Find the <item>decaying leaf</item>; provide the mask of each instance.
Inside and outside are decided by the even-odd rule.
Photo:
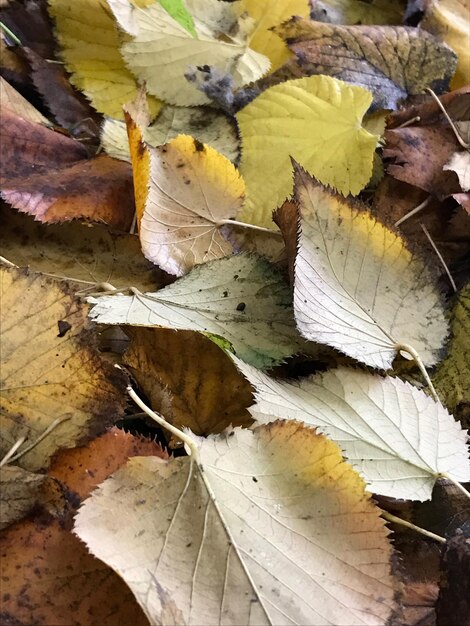
[[[21,519],[32,510],[37,503],[41,500],[41,493],[40,489],[48,479],[45,475],[32,473],[25,470],[20,467],[7,465],[0,468],[0,484],[1,488],[0,503],[0,530]]]
[[[269,59],[248,47],[245,19],[237,20],[237,13],[230,4],[213,0],[188,0],[187,5],[193,19],[197,37],[190,33],[168,13],[160,3],[155,2],[145,8],[139,8],[131,5],[130,0],[106,0],[120,25],[130,36],[130,41],[122,45],[122,54],[126,64],[140,81],[145,82],[149,93],[171,104],[186,106],[204,104],[209,100],[186,79],[185,74],[191,66],[214,66],[224,73],[233,74],[238,87],[254,81],[269,69]]]
[[[454,410],[461,403],[470,403],[470,387],[469,383],[470,377],[470,285],[466,285],[456,297],[452,315],[451,328],[452,336],[447,357],[439,366],[433,377],[433,383],[441,397],[445,399],[445,404],[450,410]]]
[[[268,57],[271,63],[270,71],[275,70],[288,60],[291,56],[285,44],[272,30],[273,27],[280,24],[294,15],[299,16],[308,17],[309,13],[309,5],[307,0],[284,0],[280,2],[277,0],[242,0],[240,3],[240,12],[247,11],[249,16],[254,19],[255,23],[254,29],[250,34],[250,48]]]
[[[166,419],[179,428],[188,427],[197,435],[205,435],[220,432],[229,426],[248,425],[252,421],[247,409],[252,402],[251,387],[237,369],[232,361],[222,349],[202,334],[192,331],[178,331],[162,329],[127,328],[126,332],[131,336],[131,343],[124,356],[124,362],[150,401],[153,409],[164,414]]]
[[[214,109],[207,107],[176,107],[168,105],[163,107],[155,122],[149,126],[142,129],[143,138],[146,143],[153,147],[164,144],[181,134],[190,135],[213,148],[232,161],[236,161],[239,153],[239,143],[234,124],[226,115]],[[121,121],[108,118],[103,123],[101,135],[101,141],[104,149],[108,155],[123,160],[131,161],[126,125]]]
[[[359,25],[363,24],[380,25],[401,24],[406,3],[404,0],[395,0],[391,3],[390,0],[312,0],[312,5],[311,18],[318,21],[339,24]]]
[[[255,418],[260,422],[272,421],[278,418],[293,419],[319,428],[341,447],[350,463],[363,475],[371,492],[396,498],[420,500],[430,499],[435,481],[441,474],[447,474],[456,480],[464,482],[470,480],[470,468],[465,432],[443,406],[415,387],[396,378],[378,376],[350,368],[343,367],[296,382],[276,380],[238,360],[237,365],[255,388],[256,403],[252,411]]]
[[[403,239],[376,220],[364,205],[356,204],[323,187],[297,166],[295,177],[295,194],[298,205],[298,251],[295,259],[294,308],[297,326],[304,338],[329,345],[368,365],[384,369],[390,368],[400,346],[412,346],[426,365],[433,365],[438,361],[448,330],[440,295],[436,283],[423,261],[409,251]]]
[[[470,81],[470,30],[468,26],[468,20],[470,12],[470,4],[469,0],[430,0],[426,12],[425,17],[421,23],[422,27],[439,37],[444,41],[456,52],[458,59],[457,69],[452,80],[452,87],[457,88],[467,85]]]
[[[470,152],[467,150],[463,150],[454,153],[448,162],[443,167],[444,170],[449,170],[453,171],[457,174],[462,191],[466,192],[470,191]]]
[[[237,114],[242,140],[242,156],[240,171],[246,183],[247,191],[247,203],[241,214],[241,219],[246,222],[272,227],[272,213],[292,192],[293,183],[290,157],[294,158],[321,181],[334,187],[345,194],[358,194],[371,177],[374,151],[379,137],[370,133],[361,126],[361,121],[371,102],[371,94],[365,90],[326,76],[314,76],[290,81],[266,90]]]
[[[162,623],[162,599],[157,589],[163,588],[181,612],[185,624],[370,624],[385,624],[395,610],[395,582],[390,569],[391,546],[378,510],[364,491],[363,480],[342,460],[340,450],[330,441],[312,430],[294,423],[278,422],[251,431],[238,429],[227,434],[199,441],[199,462],[180,458],[165,462],[155,459],[134,459],[101,485],[81,508],[76,519],[75,531],[93,553],[108,564],[124,578],[152,623]]]
[[[168,276],[143,257],[137,235],[111,233],[106,226],[96,224],[91,226],[75,222],[57,225],[46,225],[37,222],[30,216],[19,213],[7,207],[2,207],[0,211],[0,218],[2,225],[0,232],[0,247],[5,258],[16,265],[77,283],[79,290],[99,291],[99,285],[106,283],[118,289],[126,289],[132,286],[141,290],[152,290],[168,283]]]
[[[0,455],[4,455],[19,438],[26,437],[25,446],[34,443],[55,421],[59,420],[52,431],[19,459],[18,465],[32,471],[47,467],[51,456],[61,447],[73,447],[94,433],[101,431],[120,416],[125,404],[124,390],[125,376],[100,358],[94,344],[94,332],[85,329],[87,310],[72,294],[66,283],[59,284],[38,274],[29,274],[25,271],[1,269],[3,317],[1,331],[2,355],[1,418],[2,436],[0,440]]]
[[[50,126],[50,122],[27,100],[2,77],[0,77],[0,106],[1,110],[8,109],[20,117],[31,122]]]
[[[120,52],[120,45],[118,29],[105,0],[74,0],[73,4],[66,0],[48,0],[50,13],[56,23],[58,39],[62,47],[62,56],[71,75],[71,82],[87,96],[96,110],[117,119],[123,119],[122,105],[134,99],[138,89],[138,84],[126,66]],[[161,104],[151,97],[149,104],[152,114],[157,114]]]
[[[43,126],[25,120],[3,108],[1,118],[1,129],[2,139],[0,147],[2,198],[17,209],[34,216],[38,220],[44,222],[61,222],[79,218],[106,223],[116,228],[125,230],[129,228],[134,214],[132,183],[132,172],[129,165],[104,155],[89,160],[87,150],[77,141]]]
[[[363,87],[370,90],[374,96],[373,104],[375,108],[396,109],[400,101],[411,95],[420,94],[427,86],[440,93],[446,90],[456,65],[456,57],[452,50],[427,33],[413,28],[393,26],[347,26],[326,24],[304,19],[294,18],[274,30],[285,39],[296,56],[303,72],[308,75],[321,74],[329,75]]]
[[[89,315],[99,323],[156,326],[178,330],[195,330],[229,342],[238,356],[258,367],[269,367],[301,349],[303,344],[295,328],[292,312],[290,291],[283,278],[269,262],[254,256],[238,255],[210,262],[195,268],[187,275],[156,293],[138,294],[131,296],[104,296],[93,300],[96,305]]]
[[[70,531],[72,521],[71,516],[64,521],[47,517],[16,524],[0,534],[0,544],[2,560],[2,623],[47,626],[58,624],[70,626],[115,626],[119,624],[132,624],[136,626],[148,626],[148,622],[127,586],[112,570],[91,555],[84,545]],[[96,486],[127,461],[130,456],[162,455],[162,451],[155,442],[146,441],[119,430],[114,429],[83,447],[62,451],[53,461],[48,475],[64,484],[72,495],[71,500],[78,505]]]
[[[145,257],[171,274],[182,276],[196,265],[226,256],[232,252],[232,247],[219,230],[226,220],[235,217],[243,204],[245,187],[243,180],[231,162],[215,150],[187,135],[180,135],[167,144],[157,148],[148,148],[150,155],[150,177],[143,215],[139,225],[139,236]]]

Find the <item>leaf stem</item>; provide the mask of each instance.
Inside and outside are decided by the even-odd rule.
[[[397,227],[407,220],[411,217],[415,215],[422,210],[428,205],[432,198],[431,194],[426,199],[413,209],[411,210],[403,216],[397,221],[395,222],[394,226]]]
[[[29,445],[12,456],[10,455],[7,461],[10,463],[17,460],[27,453],[31,451],[35,447],[48,435],[60,424],[72,418],[68,415],[61,418],[57,418],[44,430],[42,434]],[[25,439],[23,438],[22,444]],[[3,463],[5,460],[3,458]]]
[[[433,90],[427,87],[426,90],[433,98],[441,110],[452,129],[455,135],[457,140],[461,147],[467,150],[469,149],[469,144],[464,141],[454,123],[447,112],[445,108]]]
[[[20,446],[23,444],[26,439],[26,437],[22,436],[24,437],[19,438],[11,447],[9,450],[0,461],[0,467],[1,467],[7,464]]]
[[[197,445],[194,439],[168,422],[164,417],[150,409],[135,392],[129,384],[127,387],[127,392],[132,399],[141,409],[147,415],[162,427],[177,437],[184,443],[186,448],[189,448],[190,455],[196,459],[197,459],[198,453]],[[115,364],[115,368],[122,369],[119,365]]]
[[[419,368],[430,390],[431,394],[436,402],[441,402],[427,371],[418,353],[412,346],[408,344],[401,344],[396,344],[395,348],[399,351],[405,352],[409,354],[415,362]]]
[[[223,219],[216,222],[217,227],[224,225],[232,225],[250,229],[269,234],[276,236],[282,237],[282,233],[280,231],[247,223],[242,222],[235,220],[227,219]]]
[[[449,481],[460,491],[468,498],[470,498],[470,493],[464,488],[462,484],[457,481],[449,475],[445,473],[441,473],[443,474],[439,474],[439,477]]]
[[[12,40],[16,45],[21,46],[23,45],[21,41],[2,21],[0,21],[0,29],[4,31]]]
[[[410,522],[396,516],[386,511],[382,510],[381,515],[386,520],[396,524],[404,526],[417,532],[429,538],[444,544],[446,543],[446,539],[443,537],[432,532],[422,528]]]
[[[423,231],[426,236],[443,267],[448,277],[455,294],[458,291],[454,280],[443,257],[437,247],[427,229],[425,225],[421,223],[420,225]]]

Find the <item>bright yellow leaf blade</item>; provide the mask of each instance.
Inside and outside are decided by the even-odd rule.
[[[457,89],[464,86],[470,82],[470,27],[469,23],[470,13],[470,0],[433,0],[426,13],[425,19],[422,21],[421,26],[439,37],[453,49],[458,54],[458,62],[456,71],[451,83],[452,89]]]
[[[419,256],[412,254],[401,237],[380,223],[371,215],[366,206],[351,202],[319,184],[298,167],[295,177],[295,195],[298,205],[298,217],[294,214],[291,218],[299,234],[295,259],[294,308],[297,326],[306,339],[327,344],[370,366],[385,369],[390,368],[400,346],[406,344],[418,352],[425,365],[430,366],[437,362],[449,331],[439,290],[430,270]]]
[[[19,438],[27,437],[26,445],[32,444],[57,420],[63,420],[32,449],[19,459],[18,464],[25,469],[33,471],[47,467],[51,456],[61,447],[73,447],[118,418],[125,405],[125,377],[101,358],[94,345],[95,337],[86,327],[88,307],[80,303],[64,282],[59,284],[39,274],[28,274],[27,271],[1,269],[1,279],[3,316],[1,331],[2,359],[1,422],[0,457],[4,455]]]
[[[139,80],[146,83],[149,92],[171,104],[186,106],[204,104],[209,100],[191,83],[186,80],[185,73],[192,67],[209,65],[225,73],[233,74],[236,86],[241,86],[259,78],[269,70],[269,59],[248,47],[245,20],[237,20],[237,14],[230,4],[216,0],[191,0],[186,3],[194,21],[197,39],[180,24],[157,2],[144,9],[130,7],[130,0],[108,0],[109,6],[119,21],[120,25],[130,36],[130,40],[122,46],[122,53],[127,65]]]
[[[134,99],[139,88],[135,78],[126,67],[121,55],[118,29],[105,0],[49,0],[49,13],[55,20],[58,39],[62,48],[62,55],[67,69],[71,74],[71,82],[86,95],[96,110],[117,119],[123,119],[122,105]],[[152,117],[157,114],[162,104],[150,97],[149,101]]]
[[[231,162],[212,148],[187,135],[180,135],[167,144],[157,148],[147,148],[150,155],[150,179],[145,207],[139,230],[140,239],[144,256],[168,272],[181,277],[197,264],[224,257],[232,252],[232,247],[219,230],[225,221],[236,216],[243,203],[245,187],[243,180]],[[136,195],[141,193],[136,188]]]
[[[354,626],[385,626],[397,607],[395,597],[398,584],[391,572],[392,547],[380,512],[364,489],[364,482],[342,458],[341,450],[327,438],[297,423],[281,421],[251,430],[240,429],[201,441],[197,459],[179,458],[166,462],[152,457],[130,459],[127,465],[104,482],[83,505],[76,518],[75,533],[85,542],[92,553],[113,568],[127,582],[152,624],[175,623],[161,619],[166,607],[171,606],[178,623],[223,625],[346,624]]]
[[[247,201],[241,216],[242,221],[273,228],[272,213],[292,193],[293,183],[291,156],[320,181],[337,189],[344,194],[350,193],[357,195],[368,182],[372,174],[374,152],[379,137],[368,132],[361,125],[362,119],[372,101],[372,95],[366,90],[326,76],[314,76],[282,83],[266,90],[237,114],[242,140],[242,157],[240,170],[247,186]]]
[[[248,12],[249,16],[255,20],[256,25],[250,36],[250,48],[268,57],[271,62],[271,71],[276,70],[292,56],[283,40],[269,29],[278,25],[293,16],[309,17],[309,7],[307,0],[272,0],[241,0],[239,10]]]

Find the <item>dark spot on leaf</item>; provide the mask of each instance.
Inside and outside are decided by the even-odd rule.
[[[246,307],[246,304],[243,302],[241,302],[237,305],[236,310],[239,311],[244,311]]]
[[[200,140],[194,139],[194,146],[196,151],[199,152],[203,152],[205,149],[204,144],[199,141]]]
[[[58,337],[64,337],[64,336],[72,327],[69,322],[63,320],[59,320],[58,323],[58,328],[59,332],[57,336]]]
[[[253,482],[257,483],[258,481],[258,479],[257,478],[253,476],[252,478]]]
[[[224,291],[223,293],[223,297],[225,298],[228,297],[228,291]]]

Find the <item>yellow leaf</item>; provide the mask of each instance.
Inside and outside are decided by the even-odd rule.
[[[220,227],[236,215],[243,204],[245,185],[237,170],[229,160],[210,147],[187,135],[180,135],[167,144],[157,148],[147,148],[150,158],[150,180],[145,189],[139,190],[139,182],[135,181],[136,195],[142,196],[147,192],[143,216],[138,230],[144,255],[167,272],[180,276],[186,273],[195,265],[226,256],[232,252],[232,247],[220,232]]]
[[[190,67],[209,65],[221,71],[233,75],[236,86],[245,85],[262,76],[269,68],[269,59],[248,47],[246,18],[239,18],[231,4],[214,0],[191,0],[187,4],[194,21],[197,37],[194,37],[157,2],[144,9],[134,8],[128,0],[108,0],[109,5],[120,25],[129,35],[130,40],[122,46],[122,53],[127,65],[141,81],[145,82],[150,93],[172,104],[187,106],[203,104],[209,101],[195,86],[186,80],[185,74]]]
[[[372,172],[374,151],[379,137],[368,132],[361,126],[361,122],[372,101],[372,95],[366,90],[326,76],[314,76],[285,82],[266,90],[237,114],[242,140],[242,157],[240,170],[247,187],[247,201],[240,219],[247,222],[273,228],[272,213],[292,193],[293,185],[291,156],[323,183],[338,189],[341,193],[357,195],[370,179]]]
[[[73,447],[117,418],[125,405],[125,378],[100,356],[94,345],[94,335],[85,328],[87,320],[87,308],[74,297],[66,283],[55,283],[39,274],[29,274],[23,271],[2,269],[2,306],[4,311],[1,332],[2,357],[1,424],[0,457],[19,439],[26,436],[26,445],[32,444],[57,420],[62,420],[37,445],[19,459],[18,465],[32,471],[47,467],[50,458],[60,447]]]
[[[433,0],[421,24],[422,27],[439,37],[453,49],[458,54],[458,62],[456,71],[451,83],[451,89],[457,89],[462,87],[470,82],[470,28],[469,24],[470,10],[470,0]]]
[[[278,25],[293,16],[309,17],[309,5],[307,0],[272,0],[241,0],[240,5],[240,11],[246,11],[255,21],[255,27],[250,36],[250,47],[254,50],[268,57],[271,62],[271,71],[276,70],[287,61],[292,56],[289,52],[287,47],[280,37],[270,30],[273,26]]]
[[[363,25],[382,25],[401,24],[403,20],[406,4],[406,0],[313,0],[311,19],[326,22],[340,24]]]
[[[87,96],[96,110],[114,118],[123,119],[122,106],[134,98],[139,87],[134,77],[126,67],[121,55],[118,29],[105,0],[49,0],[49,11],[56,24],[58,38],[62,48],[62,55],[67,69],[71,74],[71,82]],[[157,114],[162,104],[150,97],[149,104],[153,116]]]

